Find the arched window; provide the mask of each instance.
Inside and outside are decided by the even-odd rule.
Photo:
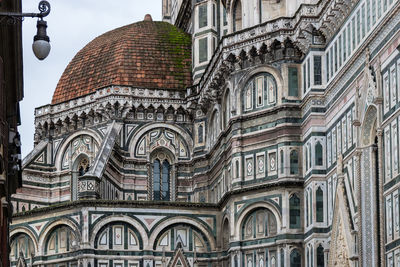
[[[323,164],[323,150],[322,146],[320,142],[317,142],[316,146],[315,147],[315,162],[316,166],[322,166]]]
[[[246,240],[249,239],[253,239],[262,238],[275,235],[277,234],[277,224],[276,219],[273,213],[267,209],[261,208],[262,209],[257,209],[249,214],[245,220],[242,226],[242,239]]]
[[[31,263],[31,259],[35,254],[35,250],[34,245],[32,240],[28,235],[24,234],[16,234],[18,235],[12,237],[11,239],[10,254],[10,261],[12,262],[18,260],[21,255],[22,255],[25,260],[27,264]]]
[[[236,160],[235,163],[235,173],[236,177],[234,178],[239,178],[240,175],[239,170],[239,160]]]
[[[324,262],[324,249],[321,244],[320,244],[317,249],[317,267],[324,267],[325,263]]]
[[[211,124],[210,122],[211,130],[210,128],[211,141],[211,145],[213,145],[216,141],[217,138],[219,134],[221,129],[220,130],[220,125],[219,120],[220,122],[219,116],[219,112],[217,109],[213,114],[211,118]]]
[[[162,164],[161,163],[159,159],[155,159],[153,163],[153,199],[156,200],[170,200],[170,164],[167,159],[164,160]]]
[[[300,200],[294,193],[289,200],[290,210],[290,228],[294,229],[295,228],[299,228],[301,227],[300,216]]]
[[[234,31],[238,31],[242,29],[242,9],[241,0],[237,0],[235,3],[235,4],[233,12],[233,29]]]
[[[183,223],[177,223],[163,229],[158,235],[152,246],[154,251],[162,251],[169,250],[174,247],[177,248],[179,243],[184,252],[194,252],[201,253],[210,252],[211,249],[209,240],[201,230],[188,224]]]
[[[227,90],[227,92],[225,94],[225,106],[224,110],[225,114],[225,127],[227,127],[230,119],[231,113],[230,95],[230,94],[229,90]]]
[[[276,103],[276,92],[277,88],[276,81],[273,75],[263,72],[265,73],[259,73],[251,77],[244,88],[241,94],[242,100],[242,110],[245,112],[249,112],[272,106]]]
[[[298,158],[298,154],[297,150],[292,150],[290,153],[290,174],[298,174],[299,169]]]
[[[291,253],[290,254],[290,267],[301,267],[301,255],[298,249],[293,249]]]
[[[306,144],[305,149],[305,166],[307,172],[308,170],[308,160],[309,162],[308,153],[308,147]]]
[[[89,167],[89,161],[87,157],[83,157],[79,163],[78,168],[78,170],[79,176],[83,176],[87,171],[88,173]]]
[[[252,109],[252,90],[253,90],[252,86],[248,86],[246,92],[246,108],[247,110]]]
[[[60,253],[63,253],[71,251],[77,244],[77,239],[73,231],[67,226],[59,226],[51,232],[47,239],[45,250],[45,254],[48,255]]]
[[[201,143],[203,143],[203,126],[201,123],[198,127],[198,141],[199,145]]]
[[[229,248],[229,242],[230,232],[228,220],[225,220],[223,226],[223,247],[224,251],[227,251]]]
[[[71,189],[71,200],[73,201],[78,199],[78,191],[77,187],[78,183],[78,177],[83,176],[87,171],[88,173],[90,165],[89,162],[89,158],[84,154],[82,154],[77,157],[73,166],[72,176]]]
[[[121,250],[137,250],[142,249],[142,245],[143,245],[141,237],[138,231],[131,225],[125,222],[113,222],[107,224],[100,229],[95,238],[95,247],[104,250],[112,249]]]
[[[317,222],[323,222],[324,213],[323,202],[323,191],[319,186],[316,192],[316,217]]]
[[[305,206],[306,210],[306,226],[310,225],[309,224],[309,201],[308,192],[306,192]]]

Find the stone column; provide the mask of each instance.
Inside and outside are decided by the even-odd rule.
[[[376,187],[375,180],[376,182],[375,172],[376,160],[374,155],[376,148],[373,144],[362,149],[361,164],[361,177],[363,177],[362,182],[360,185],[360,193],[361,199],[360,203],[361,217],[360,216],[361,231],[360,231],[362,239],[360,248],[360,252],[362,252],[361,265],[364,266],[378,266],[378,248],[377,230],[379,226],[377,224],[377,210],[375,205],[371,205],[371,203],[376,203],[377,199],[376,193]]]

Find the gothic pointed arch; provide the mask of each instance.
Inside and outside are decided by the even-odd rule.
[[[154,149],[164,138],[164,146],[168,145],[172,151],[184,159],[189,159],[194,147],[194,141],[189,131],[175,124],[161,123],[147,123],[136,130],[127,141],[131,158],[145,158],[149,149]]]
[[[19,259],[18,257],[17,267],[27,267],[27,265],[23,254],[20,254]]]
[[[62,143],[58,144],[55,153],[55,165],[58,170],[64,170],[72,168],[72,165],[76,157],[83,153],[87,155],[90,159],[94,159],[95,155],[98,150],[101,143],[102,138],[100,134],[95,131],[87,129],[87,130],[78,131],[72,134],[63,140]]]
[[[172,153],[167,148],[160,147],[150,153],[150,164],[149,177],[151,177],[149,180],[149,199],[160,201],[172,201],[176,199],[176,183],[175,179],[176,175],[175,165],[176,163],[176,159]]]
[[[350,264],[351,250],[354,246],[353,239],[351,233],[352,230],[354,230],[352,224],[349,209],[347,206],[348,204],[343,180],[344,178],[343,174],[340,174],[338,179],[338,183],[335,200],[334,207],[334,213],[332,223],[331,241],[331,245],[329,253],[329,266],[340,266],[347,267],[351,266]]]
[[[178,243],[177,249],[176,249],[174,254],[169,263],[167,266],[170,267],[189,267],[191,266],[185,254],[184,255],[184,251],[182,248],[181,243]]]
[[[146,124],[135,132],[130,140],[128,140],[131,157],[139,159],[149,159],[148,156],[151,152],[159,147],[163,147],[169,150],[173,155],[182,160],[190,160],[194,145],[194,141],[191,135],[186,130],[181,128],[180,126],[162,123],[153,123],[151,124]]]
[[[229,221],[226,217],[223,222],[222,229],[222,247],[224,251],[227,251],[229,249],[230,235],[230,228]]]

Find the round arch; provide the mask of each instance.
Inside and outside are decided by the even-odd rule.
[[[93,229],[90,234],[89,241],[91,247],[94,247],[95,239],[99,232],[103,227],[104,226],[110,223],[119,222],[124,222],[129,224],[134,228],[137,230],[140,235],[138,238],[142,238],[141,239],[143,243],[144,249],[147,244],[149,244],[149,241],[147,233],[145,229],[140,222],[133,218],[126,215],[112,215],[101,219],[95,224]]]
[[[87,135],[91,137],[96,141],[98,146],[100,147],[102,138],[97,132],[91,129],[84,129],[86,130],[82,130],[75,132],[63,140],[56,151],[55,166],[59,172],[61,169],[61,165],[62,157],[66,149],[71,141],[77,137],[81,135]]]
[[[263,208],[267,209],[272,212],[276,219],[277,227],[277,233],[278,235],[280,231],[282,226],[282,218],[280,213],[275,206],[274,206],[270,203],[264,201],[262,202],[257,202],[250,205],[243,210],[239,216],[236,224],[235,225],[235,237],[240,237],[240,230],[244,221],[250,213],[254,210],[258,208]]]
[[[245,10],[244,3],[245,5],[246,1],[238,0],[232,0],[228,9],[230,9],[229,10],[228,14],[231,16],[227,17],[227,20],[230,21],[230,32],[233,33],[234,31],[238,31],[234,25],[235,23],[235,10],[237,6],[237,3],[240,2],[241,8],[241,20],[242,18],[241,25],[241,29],[245,28],[244,27],[244,23],[243,10]]]
[[[223,217],[221,227],[221,237],[222,235],[220,246],[224,249],[228,249],[229,245],[230,238],[231,234],[231,228],[230,221],[227,215],[225,214]],[[228,234],[226,237],[226,230],[228,230]],[[225,243],[227,242],[228,244]]]
[[[38,241],[35,236],[34,234],[29,228],[25,227],[19,227],[10,231],[10,235],[9,233],[10,239],[10,246],[11,244],[13,239],[19,234],[26,234],[32,241],[34,245],[35,251],[37,253],[39,252],[38,247]]]
[[[154,130],[152,129],[163,128],[168,129],[177,133],[188,143],[188,147],[191,155],[193,150],[194,144],[194,142],[192,138],[185,130],[178,126],[170,124],[162,123],[148,123],[143,126],[134,133],[129,142],[129,147],[128,145],[130,156],[132,159],[134,156],[134,152],[135,146],[143,135],[144,135],[149,131]]]
[[[366,113],[365,114],[363,122],[361,126],[361,138],[362,146],[367,146],[373,144],[375,141],[376,131],[377,113],[377,109],[374,105],[370,105],[367,109]]]
[[[262,73],[268,73],[272,75],[275,80],[276,84],[276,102],[277,106],[280,102],[281,97],[282,99],[283,82],[283,78],[281,74],[274,68],[269,66],[265,66],[261,67],[258,67],[250,71],[241,77],[233,90],[233,95],[235,95],[236,110],[237,114],[238,115],[242,114],[243,110],[243,104],[241,100],[242,91],[245,87],[247,83],[251,78],[257,74]]]
[[[208,121],[208,128],[207,132],[208,136],[207,141],[209,147],[212,147],[214,143],[211,142],[214,140],[211,140],[213,135],[216,134],[214,142],[218,141],[217,140],[217,138],[222,131],[223,127],[222,126],[222,121],[221,117],[223,112],[221,112],[221,107],[219,104],[215,104],[214,106],[209,113],[208,117],[207,115]],[[219,129],[219,131],[216,131],[213,126],[214,126],[213,123],[214,117],[217,121],[216,122]]]
[[[178,216],[171,218],[167,219],[161,223],[159,224],[154,228],[153,229],[149,239],[149,247],[151,250],[154,246],[158,236],[161,235],[159,234],[169,228],[175,224],[186,224],[190,226],[192,226],[196,228],[207,238],[209,243],[210,243],[210,247],[211,251],[214,251],[216,247],[216,243],[215,239],[210,231],[202,224],[196,221],[191,218],[183,216]]]
[[[64,218],[53,222],[45,226],[44,230],[40,233],[39,238],[39,245],[38,249],[40,253],[44,253],[45,246],[46,240],[51,232],[59,226],[67,226],[71,228],[71,229],[75,234],[75,236],[80,243],[81,239],[81,233],[77,225],[69,219]]]

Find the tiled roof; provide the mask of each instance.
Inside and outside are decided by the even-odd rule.
[[[191,37],[171,24],[164,22],[155,22],[147,15],[145,20],[110,31],[96,38],[76,54],[65,70],[59,81],[53,96],[52,105],[94,92],[98,89],[112,85],[130,86],[153,89],[184,89],[191,85]]]

